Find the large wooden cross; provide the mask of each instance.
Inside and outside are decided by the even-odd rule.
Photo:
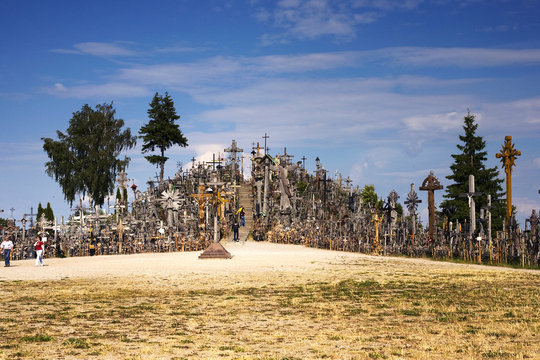
[[[506,219],[508,225],[512,214],[512,202],[511,179],[512,167],[515,166],[515,158],[521,155],[521,151],[514,149],[514,144],[512,144],[512,136],[505,136],[505,142],[502,146],[501,152],[496,154],[496,158],[500,158],[503,165],[501,166],[505,169],[506,177],[506,196],[507,204]]]
[[[429,230],[428,232],[430,237],[433,241],[435,234],[435,210],[434,191],[439,190],[444,188],[440,183],[438,179],[434,175],[432,171],[428,176],[423,182],[421,187],[419,187],[419,190],[428,191],[428,200],[429,222]]]
[[[205,192],[205,186],[200,184],[199,189],[199,193],[197,194],[191,194],[190,196],[196,199],[199,205],[199,228],[204,228],[205,218],[205,213],[204,206],[208,198],[209,199],[214,195],[206,193]]]

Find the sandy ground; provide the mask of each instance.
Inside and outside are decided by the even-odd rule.
[[[286,245],[263,242],[259,243],[251,241],[237,243],[224,241],[223,245],[233,255],[233,259],[198,259],[201,252],[148,253],[142,254],[63,258],[45,258],[45,266],[35,267],[35,260],[12,261],[9,268],[0,267],[0,280],[58,280],[62,279],[145,276],[153,277],[158,276],[164,277],[182,274],[202,275],[209,274],[231,275],[246,273],[260,276],[265,273],[274,273],[278,272],[299,273],[314,271],[330,264],[357,262],[388,262],[388,266],[396,262],[411,262],[420,267],[429,267],[434,265],[433,261],[421,259],[379,257],[362,254],[315,249],[297,245]],[[437,267],[460,268],[468,268],[477,266],[441,262],[437,262]],[[489,267],[493,270],[503,268]]]

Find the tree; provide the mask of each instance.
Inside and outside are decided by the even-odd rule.
[[[160,167],[160,180],[163,180],[165,162],[169,159],[165,155],[165,150],[176,144],[182,147],[188,146],[187,140],[182,133],[175,121],[181,118],[176,113],[173,101],[166,91],[164,98],[156,92],[147,112],[150,121],[139,130],[140,137],[144,142],[142,148],[142,153],[154,152],[157,148],[161,155],[149,155],[145,157],[150,163]]]
[[[48,201],[47,206],[44,211],[46,219],[49,221],[54,222],[54,213],[50,204]]]
[[[39,202],[38,205],[37,213],[36,218],[38,222],[44,212],[45,211],[43,207],[42,206],[41,202]]]
[[[382,199],[380,199],[375,191],[375,189],[374,185],[365,185],[363,189],[360,192],[360,198],[363,205],[366,206],[370,207],[372,209],[382,210],[384,203]]]
[[[115,118],[115,110],[112,104],[97,105],[95,111],[85,104],[79,112],[74,112],[65,134],[57,130],[58,141],[50,138],[41,138],[44,142],[43,148],[50,160],[46,164],[46,173],[59,183],[67,201],[72,204],[77,193],[89,194],[97,205],[103,205],[106,197],[114,191],[114,184],[117,173],[128,165],[130,159],[125,156],[123,160],[119,159],[121,152],[134,147],[136,143],[136,137],[132,136],[129,128],[123,130],[124,120]]]
[[[440,204],[441,208],[453,206],[457,209],[451,220],[458,220],[462,223],[469,220],[469,209],[467,197],[461,197],[460,194],[466,194],[469,190],[469,175],[474,175],[475,179],[475,192],[484,192],[483,196],[475,197],[478,212],[481,207],[487,206],[487,195],[490,194],[492,203],[492,225],[494,229],[501,230],[503,225],[504,215],[504,201],[500,200],[504,194],[501,185],[503,180],[498,178],[499,173],[497,167],[490,168],[486,168],[484,163],[487,159],[487,152],[484,151],[485,143],[481,136],[476,136],[476,132],[478,125],[475,121],[475,116],[468,111],[467,116],[464,117],[464,135],[460,135],[459,138],[463,144],[456,145],[460,153],[451,155],[455,162],[450,167],[452,174],[446,177],[454,183],[446,187],[445,201]]]

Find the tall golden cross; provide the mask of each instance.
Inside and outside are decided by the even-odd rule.
[[[382,222],[382,217],[379,217],[377,213],[375,213],[371,220],[375,226],[375,236],[373,249],[376,254],[379,254],[380,252],[379,232],[379,227]]]
[[[505,141],[502,147],[501,152],[496,154],[496,158],[500,158],[503,165],[501,166],[505,169],[506,177],[506,196],[507,204],[506,219],[508,224],[512,214],[512,202],[511,179],[512,167],[515,166],[515,158],[521,155],[521,151],[514,149],[514,144],[512,144],[512,136],[505,136]]]

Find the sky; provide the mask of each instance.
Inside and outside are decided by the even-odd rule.
[[[431,170],[446,188],[452,162],[468,109],[475,116],[488,153],[486,166],[500,169],[500,178],[505,178],[499,160],[495,158],[508,134],[521,154],[513,171],[513,200],[521,227],[532,210],[540,207],[540,0],[296,0],[270,1],[255,0],[187,1],[37,1],[0,0],[0,208],[2,217],[20,219],[33,208],[50,202],[57,218],[72,213],[57,183],[44,172],[47,159],[41,138],[56,138],[56,130],[65,131],[73,114],[84,106],[113,102],[116,114],[135,135],[148,120],[147,111],[154,94],[169,92],[181,117],[178,122],[190,145],[186,148],[174,147],[168,150],[165,177],[174,177],[179,161],[187,168],[192,157],[207,161],[230,145],[233,138],[248,156],[254,143],[263,142],[266,133],[270,155],[282,154],[285,146],[295,162],[305,156],[308,170],[314,171],[316,156],[330,173],[352,178],[354,187],[372,184],[383,199],[395,188],[402,204],[414,182],[420,198],[419,214],[427,221],[427,193],[417,189]],[[125,154],[131,158],[127,176],[144,191],[147,180],[159,171],[142,157],[140,139],[136,147]],[[443,200],[444,190],[435,192],[436,204]]]

